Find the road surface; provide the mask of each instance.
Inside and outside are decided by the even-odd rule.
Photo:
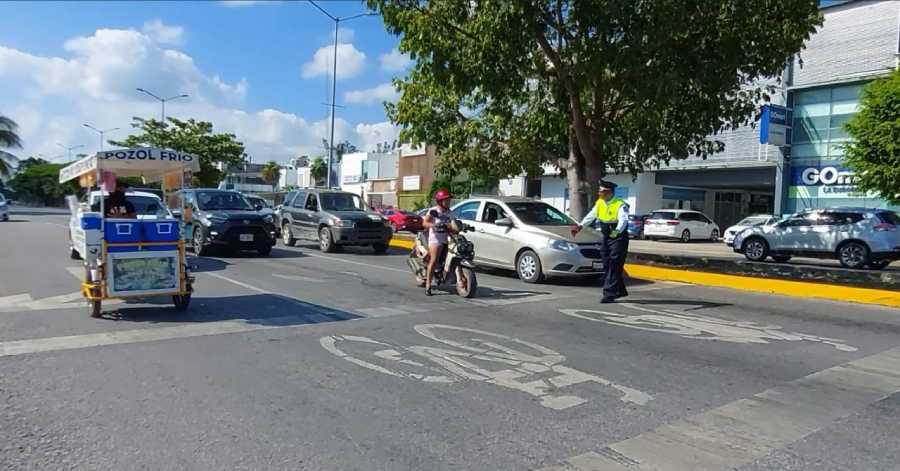
[[[141,303],[107,303],[103,319],[91,319],[77,292],[81,267],[67,255],[64,215],[21,215],[0,230],[0,469],[484,470],[709,469],[768,470],[896,469],[900,459],[900,314],[896,309],[787,298],[671,283],[630,282],[628,302],[600,307],[598,290],[588,282],[526,285],[504,272],[479,272],[480,297],[468,301],[443,291],[429,299],[413,286],[401,251],[378,257],[364,248],[326,256],[310,245],[276,248],[270,257],[236,256],[196,259],[197,291],[189,312],[177,314],[164,299]]]

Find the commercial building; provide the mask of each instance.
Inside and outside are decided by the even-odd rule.
[[[663,207],[702,210],[724,228],[750,214],[785,214],[808,208],[835,206],[887,207],[887,202],[854,191],[851,172],[842,163],[842,146],[849,139],[842,125],[857,112],[861,89],[873,79],[887,75],[897,66],[900,49],[900,1],[854,1],[822,8],[825,22],[807,42],[804,50],[786,68],[783,83],[778,84],[772,103],[787,107],[788,132],[786,146],[760,145],[759,127],[745,127],[713,136],[725,144],[724,151],[708,157],[673,161],[667,166],[637,175],[609,175],[607,179],[619,184],[619,194],[630,201],[633,213],[644,214]],[[565,212],[570,208],[567,184],[556,169],[548,168],[540,178],[519,177],[501,182],[500,191],[504,194],[539,197]]]
[[[394,206],[398,204],[398,200],[396,191],[400,151],[390,152],[359,152],[344,154],[341,160],[340,174],[341,190],[359,194],[367,204],[374,207],[381,206]]]
[[[398,206],[407,209],[413,209],[416,204],[426,200],[434,179],[435,168],[438,160],[435,146],[431,145],[414,146],[407,144],[400,146],[399,153],[397,188]]]

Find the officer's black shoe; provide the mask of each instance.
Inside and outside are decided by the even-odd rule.
[[[614,303],[616,298],[614,297],[604,297],[601,299],[601,303],[603,304]]]

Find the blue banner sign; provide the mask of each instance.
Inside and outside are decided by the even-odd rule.
[[[763,106],[760,124],[760,131],[759,140],[761,144],[768,144],[778,146],[785,146],[787,143],[787,130],[789,129],[788,120],[788,109],[782,106],[770,104]]]

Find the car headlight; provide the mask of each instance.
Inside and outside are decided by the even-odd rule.
[[[274,223],[274,217],[271,215],[266,215],[262,218],[264,222],[270,224]]]
[[[352,228],[354,225],[354,221],[350,220],[344,220],[338,219],[333,223],[336,225],[343,228]]]
[[[574,243],[562,240],[552,239],[549,243],[549,247],[557,250],[566,251],[570,251],[578,249],[578,245]]]
[[[208,215],[198,218],[202,224],[208,227],[213,225],[224,224],[228,219],[218,215]]]

